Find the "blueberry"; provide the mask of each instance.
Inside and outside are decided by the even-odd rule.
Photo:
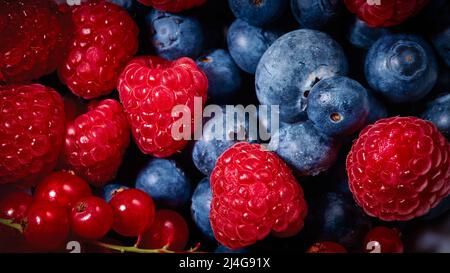
[[[306,114],[307,97],[312,87],[322,79],[338,75],[346,75],[348,68],[347,61],[341,46],[325,33],[313,30],[301,29],[285,34],[272,44],[262,57],[258,65],[256,73],[256,91],[258,99],[262,105],[280,105],[280,121],[294,123],[305,118]]]
[[[368,115],[366,119],[365,125],[373,124],[374,123],[380,119],[382,119],[388,117],[388,114],[386,106],[374,95],[372,91],[367,90],[369,105],[369,111]]]
[[[339,148],[337,141],[318,131],[310,121],[291,124],[287,124],[281,127],[273,136],[269,144],[269,149],[275,152],[299,174],[305,176],[316,175],[330,168],[336,160]]]
[[[241,85],[241,77],[239,69],[227,51],[222,49],[216,49],[202,56],[197,59],[197,64],[205,73],[208,79],[208,96],[211,100],[213,102],[221,104],[225,104],[231,102]]]
[[[291,9],[294,16],[297,21],[298,21],[302,28],[315,29],[321,30],[335,22],[336,22],[340,15],[342,10],[342,2],[338,0],[291,0]]]
[[[439,33],[434,36],[433,41],[434,46],[442,59],[449,68],[450,66],[450,26],[448,26],[448,27]]]
[[[212,230],[209,218],[210,210],[210,206],[212,198],[212,193],[209,178],[203,178],[199,183],[195,189],[191,201],[191,213],[193,221],[202,233],[206,237],[213,241],[215,241],[213,230]]]
[[[233,13],[236,17],[245,21],[252,25],[257,26],[262,26],[267,24],[273,22],[282,16],[288,5],[288,0],[228,0],[229,6]]]
[[[381,37],[390,33],[390,31],[386,28],[374,28],[370,27],[363,21],[356,17],[355,17],[350,26],[347,34],[347,38],[352,45],[359,48],[367,49]]]
[[[183,57],[188,57],[195,58],[201,53],[204,43],[204,36],[202,28],[199,21],[193,17],[168,13],[156,10],[152,10],[145,18],[148,31],[150,35],[149,39],[158,55],[166,59],[173,60]]]
[[[156,202],[162,205],[170,207],[178,207],[184,205],[189,200],[191,191],[191,186],[189,181],[184,172],[177,166],[175,161],[166,159],[152,159],[147,164],[138,174],[136,182],[136,188],[145,192],[151,196],[154,200]]]
[[[120,184],[106,184],[102,189],[102,195],[103,199],[107,202],[109,202],[114,195],[115,194],[123,190],[128,189],[128,187]]]
[[[438,70],[436,59],[432,50],[426,41],[417,36],[413,35],[396,34],[384,36],[372,45],[366,57],[365,64],[365,76],[370,86],[393,102],[398,103],[412,102],[420,99],[429,93],[432,89],[437,80]]]
[[[446,93],[437,98],[429,103],[425,111],[422,115],[422,118],[430,121],[434,123],[443,134],[448,138],[450,138],[450,93]]]
[[[328,78],[321,81],[312,88],[308,97],[308,105],[307,110],[308,118],[313,122],[317,129],[326,134],[331,136],[342,135],[350,135],[361,129],[365,122],[369,112],[369,101],[366,89],[357,82],[349,78],[341,76]]]
[[[244,21],[237,19],[230,26],[227,33],[227,42],[229,51],[236,64],[244,71],[251,74],[254,74],[260,58],[269,47],[282,33],[274,29],[265,29],[252,26]]]
[[[115,4],[124,8],[128,10],[131,10],[133,6],[133,0],[107,0],[107,1]]]
[[[244,248],[235,249],[231,249],[226,247],[222,245],[219,245],[215,250],[214,252],[217,253],[242,253],[240,254],[247,253],[248,251],[248,250]]]

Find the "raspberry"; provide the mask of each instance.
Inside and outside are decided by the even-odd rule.
[[[60,95],[52,89],[38,84],[30,85],[12,85],[0,86],[0,107],[1,111],[0,118],[0,184],[7,183],[19,183],[23,186],[32,186],[35,182],[48,173],[56,166],[57,160],[63,143],[65,118],[63,102]]]
[[[266,237],[272,231],[277,237],[287,237],[295,235],[302,229],[307,212],[307,205],[303,197],[303,190],[294,177],[291,171],[287,166],[275,153],[263,150],[262,146],[258,144],[251,144],[241,141],[225,151],[219,158],[211,175],[211,182],[212,196],[210,218],[211,225],[216,239],[225,246],[234,249],[248,246]]]
[[[67,124],[63,161],[69,168],[95,186],[101,186],[114,178],[121,163],[125,151],[129,143],[129,126],[122,108],[119,102],[111,99],[107,99],[102,101],[90,104],[87,113],[79,116],[72,122]]]
[[[413,117],[394,117],[380,120],[364,129],[352,147],[347,159],[347,171],[349,178],[349,185],[356,201],[369,215],[374,216],[386,221],[400,220],[405,221],[425,214],[450,193],[450,144],[432,123]]]
[[[157,157],[167,157],[182,149],[187,144],[186,140],[176,140],[172,137],[171,128],[174,122],[179,120],[179,117],[172,117],[172,107],[179,105],[186,105],[192,116],[194,112],[194,97],[202,97],[202,108],[206,98],[208,83],[205,74],[198,68],[193,60],[185,57],[174,61],[170,61],[154,56],[146,56],[133,59],[126,67],[119,78],[117,88],[123,105],[131,125],[134,139],[141,151],[146,154],[151,154]],[[190,131],[194,131],[193,122]]]
[[[153,6],[155,9],[163,11],[172,12],[179,12],[183,10],[189,9],[195,6],[199,6],[205,3],[207,1],[205,0],[137,0],[142,4],[148,6]]]
[[[387,27],[400,24],[408,18],[418,13],[430,0],[381,0],[379,5],[375,0],[367,1],[369,0],[345,0],[345,3],[348,9],[353,13],[357,14],[358,17],[372,27]]]
[[[138,42],[137,37],[138,33],[138,29],[135,23],[125,10],[114,4],[107,2],[91,2],[89,3],[83,3],[79,6],[75,6],[71,11],[71,17],[74,30],[64,59],[58,69],[58,71],[61,81],[66,84],[73,93],[86,99],[90,99],[109,94],[115,87],[119,75],[125,65],[133,56],[137,50]]]
[[[58,12],[57,7],[52,1],[32,0],[5,0],[0,2],[0,35],[1,39],[0,46],[0,82],[12,83],[25,82],[36,79],[52,72],[56,69],[57,63],[61,58],[63,54],[63,50],[67,37],[67,31],[64,27],[65,24],[60,13]]]

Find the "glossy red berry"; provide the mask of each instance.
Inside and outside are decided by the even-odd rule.
[[[14,222],[18,222],[24,218],[30,206],[33,201],[33,199],[31,195],[25,192],[21,191],[16,191],[8,193],[0,198],[0,218],[7,219],[11,219],[16,221]]]
[[[22,222],[24,227],[24,236],[27,242],[28,242],[38,249],[43,250],[55,250],[62,246],[68,237],[70,228],[68,213],[66,209],[53,203],[43,201],[41,202],[34,202],[31,207],[30,207],[26,216]]]
[[[155,8],[156,9],[163,11],[174,12],[174,13],[179,12],[183,10],[189,9],[195,6],[199,6],[205,3],[207,1],[205,0],[139,0],[137,1],[147,6],[151,6]]]
[[[155,207],[153,201],[149,195],[142,191],[137,189],[126,189],[115,194],[109,202],[113,211],[113,230],[122,235],[131,237],[143,234],[145,230],[149,228],[154,221],[155,215]]]
[[[59,172],[54,172],[44,178],[37,186],[35,191],[34,196],[37,201],[45,201],[54,202],[58,205],[70,209],[75,202],[79,199],[83,197],[89,196],[92,194],[88,183],[84,180],[71,172],[63,171],[57,171]]]
[[[165,247],[173,251],[180,251],[184,250],[189,238],[189,232],[187,224],[183,217],[175,211],[162,209],[164,210],[157,210],[155,216],[155,221],[142,235],[140,246],[141,248],[150,249],[157,249]]]
[[[337,243],[333,242],[320,242],[313,244],[307,251],[307,253],[347,253],[347,250],[341,245]]]
[[[113,213],[110,205],[100,198],[92,196],[88,196],[80,199],[72,206],[70,217],[72,230],[79,236],[83,238],[95,240],[104,237],[111,228],[113,223]]]
[[[357,203],[363,208],[366,213],[386,221],[400,220],[405,221],[425,214],[450,193],[450,145],[446,139],[432,123],[415,117],[393,117],[380,120],[364,129],[360,134],[359,138],[355,141],[347,158],[347,171],[349,178],[349,185]]]
[[[397,230],[385,227],[376,227],[369,231],[365,238],[364,244],[366,252],[377,253],[403,253],[403,244],[400,238],[400,234]]]

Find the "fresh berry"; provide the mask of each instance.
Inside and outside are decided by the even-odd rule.
[[[191,211],[192,219],[198,228],[204,236],[210,240],[215,240],[213,231],[211,227],[210,218],[210,210],[211,206],[212,194],[209,178],[205,178],[200,181],[195,189],[191,199]]]
[[[62,57],[65,44],[67,40],[67,25],[62,16],[58,11],[56,5],[51,1],[29,0],[6,0],[0,2],[0,33],[1,37],[0,56],[0,82],[12,83],[25,82],[39,78],[56,70],[58,63]]]
[[[356,47],[365,49],[369,49],[371,45],[377,41],[382,36],[390,34],[390,31],[386,28],[376,28],[368,26],[365,22],[356,17],[355,17],[352,22],[348,30],[347,38],[352,45]]]
[[[91,196],[81,198],[72,206],[70,214],[71,228],[77,235],[83,238],[95,240],[104,237],[111,228],[113,223],[113,213],[110,205],[100,198]]]
[[[431,47],[424,39],[414,35],[397,34],[383,36],[372,45],[365,59],[365,75],[370,87],[395,103],[401,103],[417,101],[427,95],[432,89],[436,82],[438,74],[438,68],[435,56]]]
[[[382,119],[388,117],[388,111],[385,104],[375,96],[374,92],[367,90],[368,97],[369,101],[369,111],[368,115],[366,119],[365,125],[374,124],[377,120]]]
[[[307,251],[307,253],[347,253],[347,251],[343,246],[339,244],[334,242],[330,242],[326,241],[327,242],[319,242],[312,245]]]
[[[417,0],[413,1],[395,0],[378,1],[372,0],[344,0],[347,7],[352,13],[356,13],[358,17],[372,27],[387,27],[400,24],[408,18],[418,13],[430,0]]]
[[[354,143],[347,159],[347,169],[350,188],[357,202],[369,215],[374,216],[386,221],[400,220],[405,221],[425,214],[450,193],[450,144],[432,123],[413,117],[394,117],[380,120],[373,125],[366,127]]]
[[[187,144],[187,140],[175,140],[171,133],[171,127],[178,117],[172,117],[172,110],[174,106],[186,105],[192,114],[194,112],[194,103],[195,97],[201,98],[202,106],[206,99],[206,94],[208,86],[207,78],[190,58],[182,58],[172,62],[153,56],[135,58],[127,65],[119,79],[117,88],[119,92],[121,101],[128,116],[135,142],[143,153],[153,155],[157,157],[167,157],[179,151]],[[194,126],[191,126],[190,131],[194,132]]]
[[[296,122],[305,118],[307,105],[307,98],[312,87],[320,80],[334,76],[346,76],[348,68],[347,60],[341,46],[328,35],[322,32],[306,29],[302,29],[287,33],[274,42],[264,54],[261,58],[256,71],[256,91],[259,102],[264,105],[280,105],[280,121],[285,122]]]
[[[213,197],[211,203],[210,222],[216,238],[224,246],[234,249],[251,245],[260,240],[264,239],[270,232],[279,237],[288,237],[297,234],[303,227],[307,210],[307,206],[303,196],[303,191],[285,163],[272,152],[266,151],[260,144],[251,144],[244,142],[240,142],[231,147],[220,156],[211,175],[211,186]]]
[[[196,6],[200,6],[208,0],[139,0],[137,1],[147,6],[151,6],[158,10],[172,12],[179,12],[183,10],[189,9]]]
[[[431,209],[430,210],[429,212],[419,219],[427,221],[438,218],[444,215],[449,211],[450,211],[450,195],[449,195],[435,207]]]
[[[246,253],[249,251],[245,248],[231,249],[222,245],[220,245],[215,249],[214,253]]]
[[[138,29],[135,23],[125,10],[114,4],[102,1],[100,2],[94,1],[75,6],[71,11],[71,18],[73,26],[72,36],[69,42],[65,57],[61,62],[58,71],[61,81],[66,84],[73,93],[83,98],[88,99],[96,98],[108,94],[115,88],[118,76],[126,64],[137,51],[138,41],[137,42]]]
[[[91,194],[91,190],[88,183],[84,180],[76,175],[70,172],[62,171],[52,173],[47,176],[37,185],[34,195],[35,200],[39,201],[43,201],[54,202],[58,205],[70,209],[73,204],[83,197],[90,196]]]
[[[365,248],[366,252],[374,251],[377,253],[403,253],[403,244],[399,236],[399,232],[397,230],[385,227],[376,227],[369,231],[365,238],[364,243]]]
[[[14,191],[5,195],[0,198],[0,218],[5,219],[10,219],[18,222],[24,218],[29,208],[33,201],[33,199],[31,195],[25,192],[21,191]]]
[[[126,190],[116,193],[112,198],[109,203],[112,207],[114,219],[112,229],[121,235],[130,237],[142,235],[146,229],[147,230],[154,221],[155,215],[155,208],[152,198],[142,191],[137,189],[126,189]]]
[[[108,184],[102,187],[102,196],[106,202],[109,202],[114,195],[124,190],[128,189],[128,187],[120,184]]]
[[[262,26],[271,23],[275,21],[282,16],[284,12],[288,6],[288,0],[251,0],[247,1],[243,0],[228,0],[229,6],[233,13],[236,17],[245,21],[252,25],[257,26]]]
[[[26,216],[22,221],[24,228],[23,232],[26,240],[28,242],[40,250],[55,250],[62,246],[68,237],[70,228],[68,212],[65,208],[46,201],[39,201],[33,203],[29,209]]]
[[[331,26],[338,21],[339,18],[342,14],[343,8],[342,2],[338,0],[319,0],[313,1],[295,0],[291,0],[291,7],[292,13],[302,28],[315,29],[319,30],[324,29]]]
[[[106,1],[117,5],[123,8],[128,10],[129,11],[133,10],[133,0],[108,0]]]
[[[150,249],[157,249],[165,247],[170,250],[175,251],[182,251],[186,247],[189,237],[189,232],[187,224],[183,217],[175,211],[169,210],[158,210],[155,214],[155,221],[142,235],[141,241],[139,245],[141,248]]]
[[[429,103],[428,104],[424,112],[421,117],[426,120],[433,122],[440,131],[449,139],[450,137],[450,93],[445,93],[440,96]]]
[[[436,49],[436,50],[440,56],[447,66],[448,67],[450,67],[450,25],[448,25],[446,29],[443,30],[437,34],[433,37],[433,44]]]
[[[187,203],[191,194],[191,185],[184,171],[178,167],[175,161],[166,159],[151,159],[148,163],[139,173],[136,180],[136,188],[142,190],[152,197],[155,202],[162,205],[172,207],[179,207]]]
[[[67,124],[67,129],[63,158],[66,166],[80,176],[95,186],[101,186],[114,178],[119,167],[122,161],[122,158],[130,140],[129,126],[124,112],[120,103],[112,99],[108,99],[98,102],[94,102],[89,105],[88,112],[79,116],[72,122]]]
[[[39,179],[47,174],[56,166],[58,157],[63,143],[65,118],[63,102],[59,94],[52,89],[38,84],[33,84],[29,85],[12,85],[0,86],[0,107],[1,111],[0,120],[0,184],[7,183],[12,183],[21,184],[24,186],[31,186]]]

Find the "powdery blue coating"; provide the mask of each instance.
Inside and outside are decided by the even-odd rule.
[[[288,5],[288,0],[228,0],[229,6],[233,13],[236,17],[245,21],[252,25],[257,26],[261,26],[266,25],[276,20],[282,16]]]
[[[209,239],[215,241],[214,233],[211,227],[209,215],[210,213],[210,206],[212,198],[212,193],[209,178],[203,178],[199,183],[195,189],[191,201],[191,213],[193,221],[202,233],[205,236]]]
[[[436,49],[436,50],[444,62],[449,68],[450,66],[450,26],[448,26],[448,27],[434,36],[433,40],[433,44]]]
[[[422,118],[430,121],[434,123],[443,134],[448,138],[450,138],[450,93],[446,93],[432,101],[428,104],[426,109],[422,115]]]
[[[133,6],[133,0],[107,0],[107,1],[115,4],[124,8],[128,10],[131,10]]]
[[[350,26],[347,34],[347,38],[352,45],[356,47],[361,48],[367,49],[381,37],[390,33],[390,31],[386,28],[374,28],[370,27],[363,21],[356,17],[355,18]]]
[[[328,26],[332,23],[337,21],[343,10],[342,3],[340,0],[290,0],[291,10],[295,18],[299,23],[302,28],[316,29],[319,30],[323,29]]]
[[[280,121],[293,123],[302,120],[306,115],[307,97],[312,87],[319,81],[323,79],[339,75],[346,75],[348,71],[348,65],[347,60],[341,46],[328,35],[322,32],[308,29],[302,29],[287,33],[274,42],[264,54],[259,62],[256,73],[256,91],[258,99],[261,104],[270,105],[280,105]]]

